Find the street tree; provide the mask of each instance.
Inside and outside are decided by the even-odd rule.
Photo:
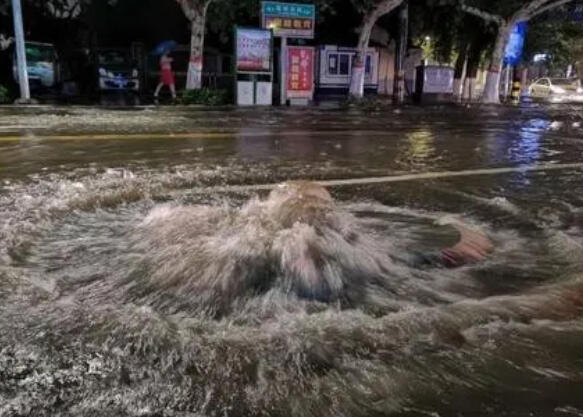
[[[476,0],[474,1],[461,3],[461,9],[465,12],[481,19],[493,25],[496,29],[496,40],[493,49],[491,53],[490,64],[487,71],[486,83],[482,99],[483,103],[491,103],[495,104],[500,102],[499,94],[500,76],[503,65],[504,52],[514,26],[519,22],[527,21],[543,13],[570,2],[571,0],[511,0],[504,2],[494,2],[487,0]]]
[[[176,0],[181,7],[186,17],[190,21],[191,27],[191,35],[190,54],[186,89],[200,89],[202,85],[203,57],[204,49],[204,42],[206,19],[208,9],[213,0]]]
[[[358,98],[362,98],[364,94],[365,67],[366,51],[368,47],[372,31],[376,23],[381,17],[388,14],[402,4],[404,0],[353,0],[353,3],[357,10],[361,12],[364,16],[362,21],[356,54],[353,62],[349,93],[351,97]]]
[[[474,16],[464,13],[456,3],[446,0],[426,0],[411,2],[410,13],[410,31],[412,43],[423,47],[425,53],[430,52],[427,56],[440,63],[453,64],[455,69],[454,86],[454,95],[458,100],[470,91],[469,84],[474,84],[478,66],[483,50],[490,50],[494,35],[492,28],[484,21]]]

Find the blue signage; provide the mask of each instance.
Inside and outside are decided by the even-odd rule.
[[[262,27],[273,31],[274,36],[279,37],[302,38],[306,38],[310,39],[314,38],[316,7],[312,4],[284,3],[280,2],[264,1],[262,4]]]
[[[527,22],[518,22],[514,27],[511,34],[507,45],[505,50],[504,59],[504,64],[514,66],[519,64],[522,56],[527,28]]]
[[[279,17],[313,19],[315,16],[315,6],[308,4],[302,4],[286,3],[266,1],[262,3],[264,16]]]

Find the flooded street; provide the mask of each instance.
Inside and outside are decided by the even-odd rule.
[[[204,111],[194,108],[105,109],[33,107],[22,109],[0,108],[0,416],[537,416],[583,416],[583,111],[567,105],[529,107],[419,107],[355,109],[261,109]],[[484,260],[453,268],[416,261],[457,243],[460,228],[488,236],[494,247]],[[317,181],[327,189],[301,183],[277,185],[290,180]]]

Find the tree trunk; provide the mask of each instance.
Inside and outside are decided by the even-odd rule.
[[[463,66],[459,89],[459,100],[461,101],[462,98],[464,94],[465,83],[467,74],[468,58],[466,55]]]
[[[495,104],[500,104],[500,92],[499,88],[505,48],[509,39],[511,31],[513,26],[513,22],[499,26],[495,47],[493,51],[489,68],[487,72],[486,82],[482,99],[482,103]]]
[[[524,66],[522,69],[520,77],[521,87],[521,95],[526,95],[528,92],[529,85],[528,81],[529,71],[528,66]]]
[[[462,97],[462,101],[465,100],[471,102],[472,102],[474,95],[475,90],[476,80],[475,78],[469,76],[464,80],[464,85]]]
[[[378,18],[377,14],[373,11],[365,16],[364,24],[360,33],[356,54],[352,63],[352,71],[350,85],[349,96],[356,98],[362,98],[364,95],[365,67],[367,49],[369,44],[370,36],[373,28]]]
[[[191,35],[190,56],[188,69],[186,89],[189,90],[198,89],[202,88],[203,54],[204,50],[204,39],[205,31],[206,13],[207,7],[204,7],[196,13],[195,13],[191,22]]]
[[[461,101],[463,96],[464,86],[465,81],[467,72],[469,56],[469,46],[463,48],[458,57],[456,61],[455,68],[454,85],[454,97],[456,101]]]
[[[381,17],[389,13],[403,2],[403,0],[377,0],[373,9],[365,15],[359,38],[356,55],[352,64],[352,70],[349,93],[350,97],[361,98],[364,96],[364,84],[366,68],[365,69],[366,59],[366,54],[372,30],[377,20]]]
[[[408,3],[406,1],[401,7],[399,18],[399,39],[396,50],[395,59],[395,71],[393,94],[393,103],[402,104],[405,99],[405,78],[404,63],[408,45],[409,11]]]

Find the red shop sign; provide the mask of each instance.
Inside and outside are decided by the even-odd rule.
[[[313,94],[314,82],[314,47],[305,47],[291,46],[287,48],[287,98],[306,98],[311,99]]]

